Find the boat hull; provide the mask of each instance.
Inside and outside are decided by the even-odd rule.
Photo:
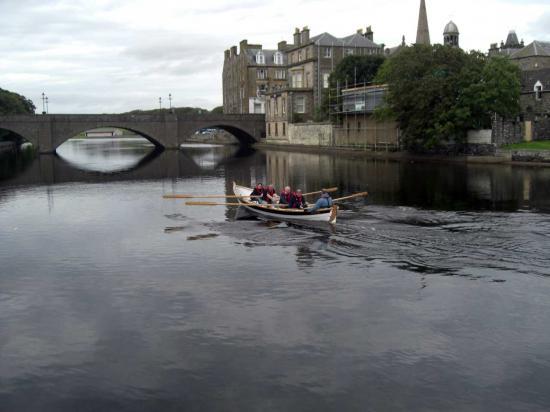
[[[248,187],[240,186],[234,183],[233,188],[234,194],[237,196],[243,196],[239,198],[239,202],[246,210],[255,215],[272,220],[277,220],[302,222],[306,221],[325,222],[332,224],[336,223],[338,207],[336,205],[329,209],[324,209],[317,213],[309,214],[302,210],[288,210],[265,205],[259,205],[251,202],[250,195],[254,189]]]

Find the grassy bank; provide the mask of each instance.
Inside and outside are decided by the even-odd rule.
[[[507,150],[550,150],[550,140],[543,140],[539,141],[529,142],[525,142],[504,146],[503,148]]]

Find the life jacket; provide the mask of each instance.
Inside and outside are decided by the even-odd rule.
[[[268,195],[272,197],[274,196],[276,192],[275,191],[274,189],[265,188],[263,192],[263,200],[267,202],[271,202],[272,201],[268,196]]]
[[[280,203],[283,204],[290,204],[291,199],[292,197],[292,192],[286,193],[283,191],[280,196]]]

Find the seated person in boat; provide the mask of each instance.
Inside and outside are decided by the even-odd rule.
[[[307,204],[304,197],[301,189],[298,189],[292,194],[291,199],[289,204],[289,208],[296,209],[305,209],[307,208]]]
[[[275,188],[273,184],[269,184],[268,186],[264,188],[263,196],[262,198],[265,202],[269,204],[273,204],[277,203],[278,199]]]
[[[333,202],[331,197],[329,193],[325,191],[322,191],[321,197],[318,199],[314,206],[308,209],[307,208],[307,212],[312,213],[314,213],[321,209],[331,208],[333,206]]]
[[[283,191],[280,195],[279,204],[284,205],[289,205],[292,197],[292,194],[290,186],[286,186]]]
[[[251,201],[259,203],[263,203],[264,189],[262,183],[257,183],[253,191],[250,196],[251,196]]]

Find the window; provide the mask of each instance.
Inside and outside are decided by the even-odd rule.
[[[329,88],[329,83],[330,73],[323,73],[323,87],[325,88]]]
[[[256,55],[256,63],[259,64],[265,64],[265,56],[262,51],[259,51]]]
[[[362,122],[358,121],[357,126],[357,131],[360,132],[361,130],[361,123]]]
[[[259,84],[257,87],[257,95],[258,97],[268,92],[268,88],[267,84]]]
[[[298,113],[302,114],[305,113],[305,97],[303,96],[297,96],[295,99],[295,112]]]
[[[345,48],[344,51],[344,56],[349,56],[354,54],[354,49],[352,48]]]
[[[267,124],[268,128],[268,136],[271,136],[271,124],[269,123]]]
[[[303,86],[303,75],[301,72],[297,72],[292,74],[292,80],[291,84],[292,88],[302,88]]]
[[[331,58],[332,56],[332,48],[330,47],[325,47],[323,51],[323,57],[326,58]]]
[[[286,136],[286,123],[282,123],[282,136]]]
[[[303,59],[302,51],[300,50],[298,53],[298,62],[301,62]]]
[[[272,116],[275,116],[276,114],[277,109],[276,108],[276,101],[273,97],[271,100],[271,112]]]
[[[275,69],[275,79],[282,80],[284,80],[286,77],[286,71],[281,69],[277,69],[276,71]]]
[[[274,64],[278,65],[282,65],[283,63],[283,54],[281,52],[277,51],[274,55]]]
[[[260,103],[254,103],[254,113],[257,114],[261,114],[263,113],[262,108],[262,104]]]
[[[537,100],[542,100],[543,88],[543,86],[541,82],[539,81],[537,81],[534,88],[536,101]]]
[[[284,98],[282,98],[282,114],[285,115],[286,113],[286,99]]]
[[[257,69],[257,78],[260,79],[264,80],[267,79],[267,70],[263,69]]]
[[[307,72],[306,71],[305,82],[305,86],[306,88],[310,86],[309,85],[310,81],[309,82],[311,75],[311,73]]]
[[[275,136],[278,136],[278,123],[275,123]]]

